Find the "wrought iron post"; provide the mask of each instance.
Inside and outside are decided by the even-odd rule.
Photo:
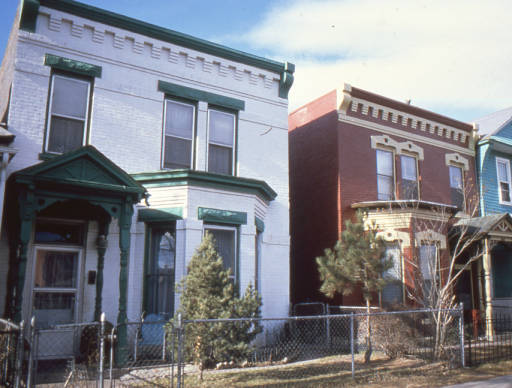
[[[464,334],[464,316],[463,303],[461,302],[459,306],[459,333],[460,337],[461,357],[461,363],[462,367],[465,367],[465,350],[464,345],[465,347],[464,341],[465,343]]]
[[[105,339],[105,313],[101,313],[100,322],[100,327],[99,336],[100,341],[99,358],[98,385],[98,388],[103,388],[104,384],[103,373],[104,375],[104,367]]]
[[[26,386],[27,388],[31,388],[32,386],[32,382],[33,362],[35,346],[35,317],[33,316],[31,320],[30,331],[29,357],[28,364],[28,368]]]
[[[20,388],[21,381],[22,367],[22,363],[24,356],[24,327],[25,325],[23,319],[19,325],[18,340],[16,352],[15,376],[15,388]]]
[[[351,356],[351,362],[352,378],[356,377],[355,376],[355,369],[354,350],[354,313],[352,312],[350,316],[350,336]]]
[[[116,327],[114,326],[111,331],[110,338],[110,357],[109,374],[110,388],[113,388],[113,374],[114,354],[114,350],[115,334],[114,334]]]

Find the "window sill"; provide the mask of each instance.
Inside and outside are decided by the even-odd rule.
[[[59,154],[57,154],[46,152],[41,152],[43,153],[39,153],[38,158],[43,161],[49,160],[55,157],[59,156]]]

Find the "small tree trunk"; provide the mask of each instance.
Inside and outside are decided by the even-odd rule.
[[[367,326],[366,341],[366,351],[364,357],[365,363],[369,363],[370,361],[371,356],[372,352],[371,335],[370,316],[370,300],[366,298],[366,309],[367,313],[366,322]]]

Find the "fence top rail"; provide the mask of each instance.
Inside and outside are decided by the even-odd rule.
[[[276,321],[295,321],[308,320],[329,319],[357,317],[365,317],[368,315],[372,316],[405,314],[420,313],[443,312],[454,314],[460,314],[461,310],[459,309],[414,309],[412,310],[392,311],[370,312],[369,314],[365,312],[360,313],[340,314],[332,314],[308,316],[293,316],[283,317],[261,318],[233,318],[211,319],[201,319],[183,320],[184,323],[211,323],[234,322],[241,322]]]
[[[60,324],[52,325],[48,327],[45,327],[44,330],[61,329],[70,329],[79,327],[92,326],[100,326],[100,322],[80,322],[80,323]]]
[[[20,326],[18,325],[17,325],[9,320],[1,319],[0,317],[0,325],[4,325],[8,327],[9,329],[16,330],[20,330]]]

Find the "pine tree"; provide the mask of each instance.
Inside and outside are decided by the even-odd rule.
[[[178,286],[178,290],[181,294],[181,305],[179,310],[185,320],[202,319],[229,318],[259,318],[261,303],[261,299],[250,283],[243,297],[238,297],[235,286],[230,278],[230,270],[224,271],[222,259],[216,251],[213,236],[207,233],[192,258],[188,266],[188,274]],[[185,353],[189,359],[198,365],[202,373],[203,369],[212,367],[219,362],[231,362],[240,363],[248,358],[252,350],[250,343],[261,330],[260,324],[244,321],[239,322],[195,323],[186,324],[185,341]]]
[[[345,224],[345,229],[342,233],[341,238],[335,245],[333,249],[326,249],[323,256],[316,258],[321,281],[320,291],[331,298],[337,293],[348,295],[352,293],[356,285],[361,286],[367,309],[367,325],[365,362],[369,362],[372,350],[371,342],[370,315],[370,305],[373,293],[380,292],[385,284],[384,273],[393,266],[392,259],[385,256],[385,244],[383,240],[377,237],[376,225],[371,225],[365,231],[364,218],[364,213],[358,210],[355,223],[349,220]]]

